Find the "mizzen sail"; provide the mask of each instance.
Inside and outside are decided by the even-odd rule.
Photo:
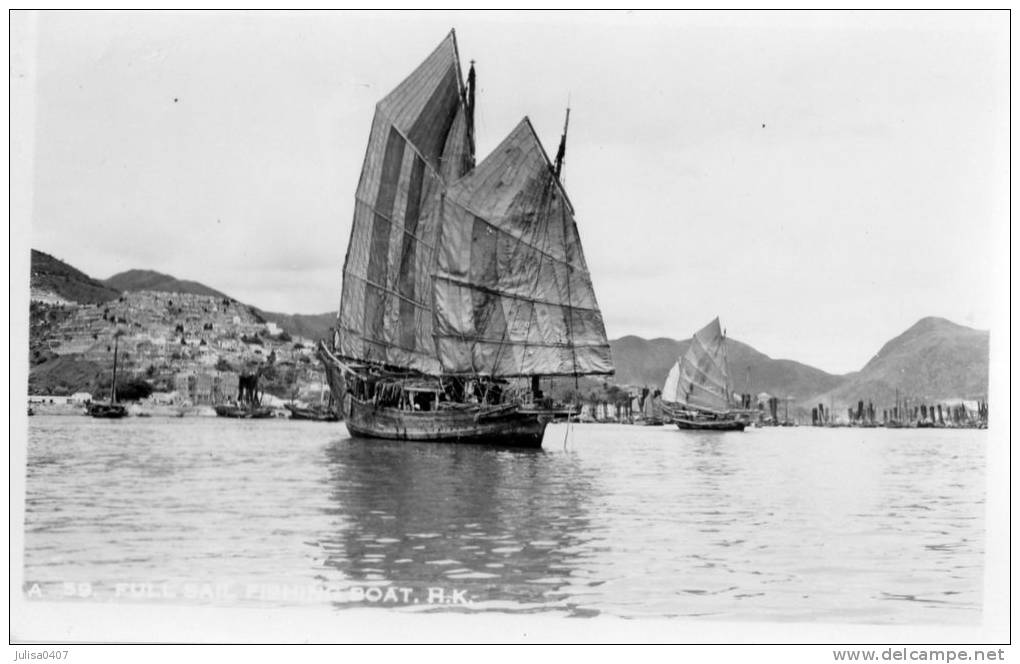
[[[436,347],[444,373],[507,376],[608,374],[613,372],[609,344],[583,252],[571,205],[529,120],[525,118],[501,144],[470,173],[450,186],[444,200],[434,282]]]
[[[354,219],[343,272],[343,286],[338,319],[339,353],[343,356],[432,373],[441,371],[432,332],[431,275],[440,220],[440,201],[447,184],[473,168],[474,146],[454,34],[452,30],[429,57],[377,105],[356,196]]]

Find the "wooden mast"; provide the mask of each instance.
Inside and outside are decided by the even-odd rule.
[[[116,404],[117,367],[118,351],[119,331],[114,334],[115,345],[114,346],[113,375],[110,400],[111,404]]]

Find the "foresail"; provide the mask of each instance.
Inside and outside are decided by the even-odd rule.
[[[443,372],[506,376],[612,374],[610,350],[569,200],[554,176],[549,161],[529,121],[525,118],[480,165],[450,187],[445,198],[434,283],[436,344]]]
[[[473,151],[469,138],[455,38],[452,32],[415,71],[377,105],[356,196],[353,225],[343,273],[343,287],[338,320],[340,355],[433,373],[440,369],[432,333],[431,272],[439,224],[439,202],[446,183],[460,177],[472,167]]]
[[[678,402],[680,368],[680,361],[678,360],[671,368],[665,380],[662,392],[662,397],[664,401],[673,402]]]
[[[727,371],[724,347],[724,338],[717,318],[693,335],[691,344],[681,361],[674,401],[693,408],[714,412],[725,412],[731,408],[731,400],[729,394],[729,379]]]

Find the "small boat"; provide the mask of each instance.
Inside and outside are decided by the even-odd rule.
[[[222,404],[214,407],[217,416],[238,419],[263,419],[273,417],[273,412],[271,408],[262,406],[255,404]]]
[[[285,404],[285,408],[290,412],[290,419],[298,420],[321,421],[338,421],[338,415],[330,409],[322,406],[312,407],[302,407],[292,404]]]
[[[667,417],[683,430],[726,431],[743,431],[748,423],[740,409],[731,389],[725,353],[725,336],[720,327],[719,318],[716,319],[694,334],[687,352],[672,367],[666,379],[663,389],[663,407]]]
[[[91,403],[88,408],[88,415],[94,418],[118,419],[127,416],[127,410],[123,405],[115,403],[100,403]]]
[[[702,414],[694,414],[689,417],[678,416],[674,417],[674,423],[682,430],[730,431],[743,431],[747,425],[745,421],[729,418],[725,418],[713,419]]]
[[[261,405],[263,393],[259,393],[258,384],[259,379],[265,370],[265,367],[261,367],[252,374],[242,374],[239,378],[239,389],[237,399],[232,403],[219,404],[214,406],[215,413],[219,417],[239,419],[264,419],[274,417],[274,409]]]
[[[117,403],[116,398],[118,343],[121,334],[119,331],[114,334],[114,345],[113,374],[110,398],[109,402],[93,402],[87,405],[86,413],[93,418],[108,419],[118,419],[126,417],[128,414],[126,407]]]
[[[317,421],[327,421],[334,422],[340,419],[335,406],[335,402],[331,391],[328,402],[324,400],[323,396],[328,390],[325,385],[324,376],[320,386],[320,398],[318,404],[310,406],[300,406],[295,403],[284,404],[285,408],[289,411],[290,419],[296,420]]]

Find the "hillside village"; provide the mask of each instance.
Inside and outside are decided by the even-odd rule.
[[[163,398],[194,405],[214,405],[236,398],[240,374],[260,374],[262,389],[281,398],[317,396],[323,382],[314,359],[314,340],[289,335],[272,322],[265,321],[245,305],[231,299],[202,295],[148,291],[124,292],[119,298],[98,304],[78,304],[64,300],[55,293],[32,288],[32,366],[70,357],[77,361],[95,363],[106,374],[112,374],[115,341],[113,335],[118,334],[118,379],[143,378],[170,393]],[[47,390],[53,394],[78,392],[86,386],[65,385]]]

